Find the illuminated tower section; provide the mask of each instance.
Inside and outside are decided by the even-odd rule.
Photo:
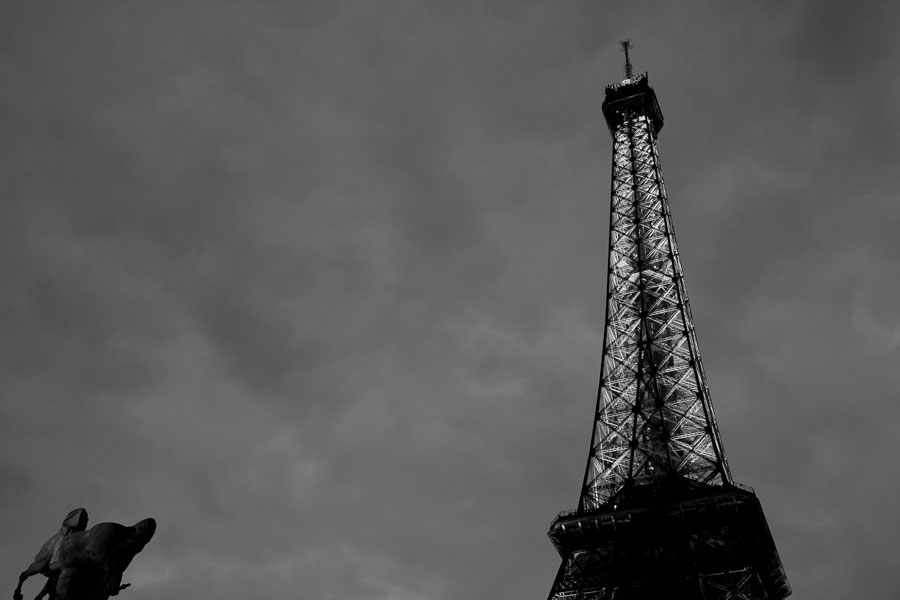
[[[721,441],[700,356],[657,152],[657,137],[663,124],[662,112],[646,75],[634,77],[628,54],[629,42],[622,42],[626,55],[625,80],[607,87],[602,110],[613,138],[609,258],[606,319],[599,393],[586,472],[577,509],[558,515],[548,533],[563,560],[550,594],[551,599],[603,600],[712,599],[731,600],[782,599],[791,592],[760,505],[752,489],[733,482]]]

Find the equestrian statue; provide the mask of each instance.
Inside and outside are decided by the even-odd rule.
[[[123,573],[133,559],[151,539],[156,529],[156,521],[149,517],[129,527],[115,523],[100,523],[86,530],[88,516],[85,509],[79,508],[68,513],[60,529],[42,545],[30,566],[20,574],[18,584],[13,595],[13,600],[22,600],[22,584],[28,578],[38,573],[48,578],[35,600],[41,600],[46,596],[48,600],[107,600],[131,584],[122,584]]]

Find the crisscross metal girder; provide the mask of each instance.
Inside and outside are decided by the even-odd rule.
[[[551,600],[611,600],[614,588],[608,586],[610,559],[609,550],[599,549],[575,551],[564,559],[557,575],[551,595]]]
[[[754,570],[746,568],[745,569],[725,571],[721,573],[704,575],[700,578],[703,597],[712,600],[757,600],[766,596],[758,576]]]
[[[614,132],[607,308],[601,377],[590,452],[579,507],[582,513],[604,506],[625,484],[642,485],[673,475],[708,484],[731,483],[731,477],[721,443],[698,348],[656,148],[655,132],[648,116],[638,111],[624,116]]]

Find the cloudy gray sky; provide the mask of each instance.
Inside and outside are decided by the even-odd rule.
[[[605,85],[622,77],[618,39],[633,37],[635,69],[649,72],[667,120],[660,149],[704,360],[734,476],[758,490],[797,599],[893,598],[900,588],[897,511],[900,398],[900,173],[898,10],[892,2],[477,2],[222,0],[52,2],[9,0],[0,4],[0,558],[7,588],[69,509],[84,505],[95,522],[158,518],[158,534],[129,570],[128,600],[284,598],[388,600],[544,599],[560,562],[544,532],[557,512],[575,506],[586,461],[602,343],[611,143],[600,109]]]

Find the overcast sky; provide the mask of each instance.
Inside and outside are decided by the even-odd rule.
[[[898,472],[900,401],[900,116],[898,11],[894,2],[478,2],[219,0],[51,2],[10,0],[0,3],[0,557],[6,590],[70,509],[84,506],[93,523],[157,518],[158,533],[126,574],[125,600],[286,598],[350,600],[543,599],[560,563],[545,533],[556,512],[576,506],[588,450],[603,336],[611,142],[600,108],[604,86],[622,78],[618,40],[631,37],[636,72],[648,71],[666,119],[659,147],[705,366],[735,480],[756,487],[797,599],[895,598],[900,588]]]

